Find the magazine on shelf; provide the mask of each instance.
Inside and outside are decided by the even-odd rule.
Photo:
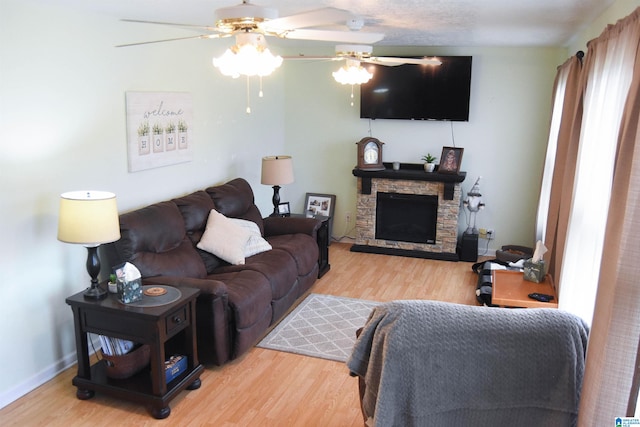
[[[99,335],[100,340],[103,352],[107,355],[111,356],[118,355],[122,355],[126,354],[134,348],[135,344],[134,342],[122,339]]]

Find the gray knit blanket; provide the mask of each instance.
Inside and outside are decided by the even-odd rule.
[[[363,402],[363,411],[371,426],[388,426],[474,425],[481,426],[572,426],[576,422],[588,334],[588,328],[580,318],[556,309],[511,309],[478,307],[423,300],[417,301],[398,301],[382,304],[374,309],[355,344],[347,366],[352,373],[363,378],[366,386]]]

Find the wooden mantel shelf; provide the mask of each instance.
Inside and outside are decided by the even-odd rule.
[[[466,177],[466,172],[458,172],[457,174],[433,172],[425,172],[423,164],[401,163],[399,170],[393,170],[392,163],[384,163],[385,170],[375,171],[370,171],[354,168],[352,172],[354,176],[362,178],[362,183],[361,194],[371,194],[371,179],[376,178],[403,180],[431,181],[444,182],[444,198],[447,200],[453,200],[453,196],[455,184],[463,182]]]

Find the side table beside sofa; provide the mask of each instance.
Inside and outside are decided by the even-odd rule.
[[[72,382],[77,388],[77,397],[82,400],[91,399],[96,391],[116,397],[149,405],[152,415],[159,420],[170,416],[169,402],[184,389],[198,389],[201,383],[199,378],[204,368],[199,362],[196,345],[195,304],[196,298],[200,292],[199,289],[181,288],[180,296],[173,302],[156,306],[138,307],[121,303],[115,294],[109,294],[106,299],[94,300],[84,298],[82,291],[66,299],[67,304],[71,306],[74,316],[78,371]],[[87,333],[93,333],[133,341],[150,347],[150,370],[145,369],[129,377],[122,379],[111,379],[108,372],[107,360],[103,359],[92,365],[90,364]],[[176,352],[187,358],[187,369],[169,383],[165,381],[165,361],[170,354]]]

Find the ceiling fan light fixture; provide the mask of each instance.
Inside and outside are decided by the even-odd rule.
[[[274,19],[278,18],[278,11],[275,9],[251,4],[248,0],[243,0],[243,3],[239,5],[221,8],[217,9],[215,13],[216,26],[220,32],[232,33],[239,30],[253,30],[258,28],[258,24]]]
[[[331,73],[336,81],[344,85],[348,84],[351,85],[358,85],[366,83],[373,77],[373,74],[367,70],[357,61],[347,60],[347,63],[335,72]]]
[[[241,75],[250,76],[268,76],[277,68],[281,65],[283,60],[281,56],[272,54],[266,46],[266,42],[262,34],[247,32],[236,35],[236,44],[230,48],[219,58],[213,58],[213,64],[224,75],[237,78]]]

